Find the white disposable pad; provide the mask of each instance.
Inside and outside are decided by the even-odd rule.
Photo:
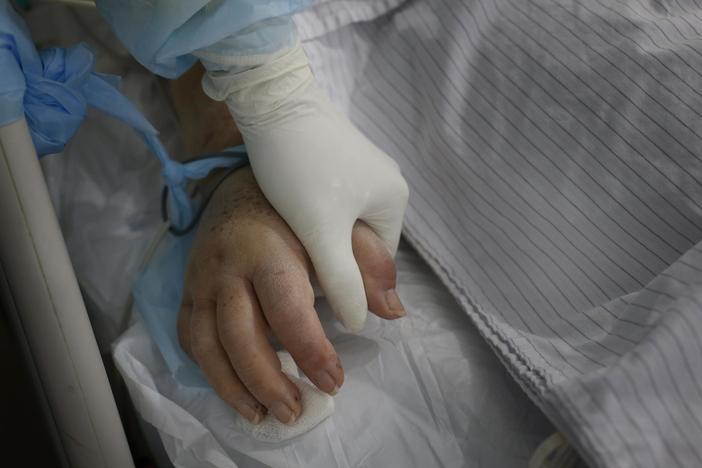
[[[167,451],[176,466],[214,466],[219,467],[400,466],[404,467],[455,466],[523,467],[534,449],[551,431],[550,425],[506,372],[447,291],[415,252],[403,244],[398,255],[399,292],[409,316],[393,322],[383,321],[371,315],[365,328],[357,335],[349,334],[335,320],[324,301],[318,301],[318,309],[329,337],[339,354],[346,373],[346,382],[335,399],[335,413],[305,434],[277,444],[255,440],[241,423],[242,419],[210,390],[198,390],[178,385],[170,375],[157,349],[141,324],[137,324],[118,340],[114,348],[114,356],[140,415],[157,428]]]

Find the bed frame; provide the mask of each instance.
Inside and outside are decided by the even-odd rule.
[[[22,345],[32,376],[41,396],[41,404],[47,424],[63,466],[74,468],[130,468],[134,465],[107,376],[38,159],[25,120],[0,127],[0,309],[7,311],[15,333]]]

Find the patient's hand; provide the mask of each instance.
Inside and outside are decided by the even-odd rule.
[[[310,283],[311,263],[303,247],[285,222],[268,203],[259,189],[249,167],[233,173],[217,190],[203,216],[189,257],[183,303],[178,322],[179,337],[183,348],[199,365],[219,396],[252,422],[258,422],[268,409],[283,423],[293,423],[302,410],[298,390],[281,371],[279,361],[269,339],[274,336],[291,354],[298,365],[316,386],[325,392],[334,393],[343,384],[344,374],[340,361],[323,330],[314,307],[314,294]],[[404,316],[404,310],[395,293],[395,269],[393,261],[381,240],[364,223],[357,223],[353,232],[353,250],[361,271],[370,310],[382,318],[392,319]]]

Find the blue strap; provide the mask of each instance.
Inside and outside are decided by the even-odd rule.
[[[163,178],[169,182],[166,186],[166,192],[169,196],[170,202],[180,205],[174,210],[169,203],[166,207],[167,215],[171,223],[171,233],[178,235],[183,235],[190,231],[199,220],[200,216],[209,200],[209,196],[203,202],[199,210],[195,211],[186,191],[188,181],[204,178],[215,168],[226,168],[232,170],[238,169],[248,163],[245,146],[241,145],[227,149],[222,153],[204,156],[188,162],[180,163],[168,159],[163,166]],[[173,222],[174,211],[181,217],[177,222]],[[186,217],[185,209],[189,210]]]
[[[37,52],[24,22],[7,0],[0,0],[0,127],[25,118],[29,127],[32,139],[39,156],[60,152],[75,133],[84,119],[87,106],[92,106],[130,125],[141,134],[146,143],[162,164],[162,175],[169,192],[169,218],[172,225],[179,229],[189,225],[195,216],[195,210],[186,191],[187,181],[203,178],[214,168],[226,168],[240,165],[246,157],[242,146],[227,154],[182,164],[172,160],[158,137],[158,132],[130,101],[117,90],[119,77],[94,72],[95,56],[84,43],[68,48],[50,48]]]

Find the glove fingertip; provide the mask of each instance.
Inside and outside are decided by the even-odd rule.
[[[339,295],[339,289],[332,289],[326,292],[326,297],[337,320],[348,330],[354,333],[358,332],[364,327],[368,312],[366,299],[362,289],[355,294],[352,294],[351,287]]]
[[[342,317],[338,317],[339,320],[346,329],[353,333],[357,333],[361,331],[364,327],[366,321],[367,315],[367,310],[362,312],[352,314],[348,314]]]

